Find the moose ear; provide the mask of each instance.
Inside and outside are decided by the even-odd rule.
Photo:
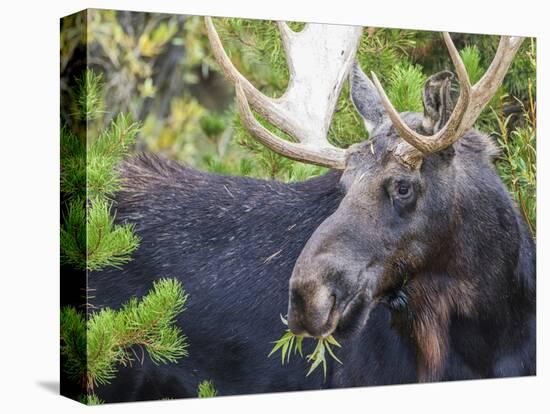
[[[454,105],[451,96],[451,81],[454,75],[449,71],[442,71],[429,77],[425,82],[422,95],[424,110],[424,115],[422,125],[425,132],[429,134],[435,134],[445,125],[453,111]]]
[[[351,99],[356,109],[362,117],[366,128],[369,134],[382,122],[386,114],[378,93],[373,83],[361,69],[359,64],[356,60],[350,72],[350,93]]]

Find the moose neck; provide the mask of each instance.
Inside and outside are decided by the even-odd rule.
[[[417,355],[417,373],[419,381],[432,381],[444,379],[451,354],[459,355],[470,368],[482,377],[500,376],[499,360],[507,353],[520,353],[529,334],[522,327],[529,326],[534,319],[535,303],[534,283],[535,275],[534,243],[525,223],[492,166],[464,156],[459,152],[455,161],[456,179],[453,230],[442,249],[442,253],[422,270],[410,276],[400,295],[403,299],[401,305],[393,308],[393,319],[401,334],[411,339]],[[474,331],[476,342],[463,340]]]

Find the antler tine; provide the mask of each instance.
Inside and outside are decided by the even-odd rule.
[[[292,38],[295,33],[293,31],[288,25],[286,22],[278,21],[277,24],[278,28],[280,32],[283,45],[285,49],[285,53],[290,54],[290,43]]]
[[[300,32],[295,32],[284,22],[277,22],[287,57],[290,78],[287,89],[282,97],[275,99],[267,97],[257,90],[234,66],[224,50],[211,18],[206,17],[206,26],[214,55],[225,74],[236,85],[238,104],[243,123],[258,140],[273,150],[289,158],[333,168],[343,168],[344,150],[334,147],[328,142],[327,135],[338,98],[352,63],[362,31],[362,27],[309,24]],[[291,143],[276,136],[261,126],[252,114],[250,107],[272,124],[297,140],[299,144]]]
[[[483,77],[477,82],[472,91],[472,99],[471,110],[468,122],[471,127],[486,105],[492,98],[502,83],[505,76],[512,61],[524,40],[524,37],[517,37],[501,36],[498,47],[492,62]]]
[[[301,144],[294,143],[283,140],[272,133],[264,127],[257,121],[252,112],[249,105],[242,85],[238,82],[236,85],[237,104],[239,113],[244,126],[257,140],[270,149],[286,157],[294,160],[337,169],[345,169],[345,151],[335,147],[325,147],[305,146]]]
[[[409,145],[400,145],[396,150],[396,155],[409,164],[416,165],[418,160],[422,155],[437,152],[453,144],[465,132],[472,127],[480,113],[496,92],[502,81],[514,56],[521,45],[522,38],[513,39],[505,36],[501,37],[500,43],[492,63],[482,78],[472,87],[463,62],[449,34],[445,32],[443,36],[451,58],[455,67],[460,86],[460,94],[452,114],[448,121],[442,129],[432,136],[424,136],[412,130],[401,118],[387,96],[376,75],[372,73],[373,81],[378,91],[384,106],[394,126],[399,134]]]
[[[268,98],[252,85],[236,68],[231,61],[224,49],[221,41],[212,21],[211,17],[205,17],[205,21],[207,33],[214,57],[220,66],[225,75],[231,82],[235,84],[239,82],[252,106],[258,112],[271,123],[275,124],[279,124],[284,122],[277,110],[272,99]]]

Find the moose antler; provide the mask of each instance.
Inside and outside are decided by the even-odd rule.
[[[256,89],[235,67],[226,53],[211,18],[205,18],[208,35],[214,56],[228,79],[235,84],[238,108],[244,127],[263,144],[272,150],[286,157],[303,162],[339,169],[345,169],[345,150],[335,147],[328,142],[327,135],[339,95],[354,59],[359,40],[362,33],[362,27],[318,24],[309,24],[300,32],[294,32],[285,22],[277,22],[287,58],[290,77],[287,89],[281,98],[269,98]],[[297,143],[284,140],[269,131],[260,124],[251,111],[250,106],[272,124],[298,141]]]
[[[424,136],[414,131],[400,118],[399,114],[388,98],[376,75],[372,73],[373,81],[378,91],[385,109],[398,133],[410,145],[399,145],[396,149],[395,154],[408,164],[413,166],[418,165],[418,161],[423,155],[439,151],[453,144],[466,131],[471,128],[484,108],[499,88],[510,65],[523,40],[523,37],[514,37],[502,36],[493,61],[482,78],[472,87],[463,62],[449,34],[445,32],[443,36],[451,58],[455,67],[460,87],[460,94],[453,112],[444,127],[432,136]]]

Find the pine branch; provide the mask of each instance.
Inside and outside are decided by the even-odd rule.
[[[99,118],[104,112],[102,95],[103,91],[103,82],[101,74],[96,74],[91,68],[87,68],[83,76],[79,77],[76,82],[76,89],[74,98],[75,108],[75,117],[80,120],[89,121]]]
[[[116,166],[122,159],[132,145],[139,130],[139,125],[131,121],[130,115],[119,114],[117,118],[111,122],[110,127],[101,133],[97,139],[91,141],[88,146],[86,165],[86,174],[88,194],[88,198],[94,198],[102,196],[111,195],[120,189],[122,184],[119,172],[117,171]]]
[[[61,348],[60,352],[64,359],[63,368],[69,377],[75,381],[79,381],[86,376],[87,365],[86,344],[86,325],[84,315],[71,307],[65,307],[61,309]]]
[[[217,396],[217,391],[214,386],[213,382],[209,380],[204,380],[199,383],[197,390],[197,396],[200,398],[209,398]]]
[[[419,66],[405,63],[395,66],[390,73],[388,81],[389,85],[388,95],[391,101],[399,112],[411,111],[412,112],[423,112],[422,97],[422,91],[426,78]]]
[[[152,290],[140,300],[133,298],[118,311],[107,308],[91,315],[87,324],[83,315],[71,307],[63,308],[61,315],[61,354],[65,358],[64,369],[70,377],[80,382],[90,395],[97,386],[109,383],[115,376],[119,365],[130,365],[134,360],[133,347],[143,347],[155,363],[173,363],[188,355],[186,338],[175,324],[176,318],[183,310],[187,297],[179,281],[172,279],[162,279],[154,283]]]
[[[86,218],[85,201],[80,197],[76,197],[68,201],[68,206],[63,218],[60,234],[60,244],[61,262],[72,266],[77,269],[81,270],[86,268]]]
[[[61,259],[63,263],[71,265],[77,269],[84,269],[97,271],[109,266],[119,267],[129,261],[131,253],[138,247],[139,238],[133,234],[133,226],[129,224],[115,225],[109,198],[117,191],[121,189],[122,181],[117,166],[135,140],[139,127],[128,115],[120,114],[111,122],[109,127],[103,131],[96,137],[87,136],[81,137],[74,133],[66,126],[61,129],[61,190],[66,200],[61,231]],[[80,108],[80,115],[89,117],[87,122],[98,117],[100,113],[102,88],[101,76],[97,75],[91,70],[87,70],[77,82],[77,94],[76,101]]]
[[[115,225],[110,212],[111,208],[109,201],[99,198],[89,203],[86,210],[82,200],[77,198],[70,201],[68,210],[64,217],[60,240],[61,248],[61,259],[63,263],[71,265],[78,269],[97,271],[109,266],[119,267],[131,260],[131,253],[136,250],[139,245],[139,237],[133,233],[133,224]]]

